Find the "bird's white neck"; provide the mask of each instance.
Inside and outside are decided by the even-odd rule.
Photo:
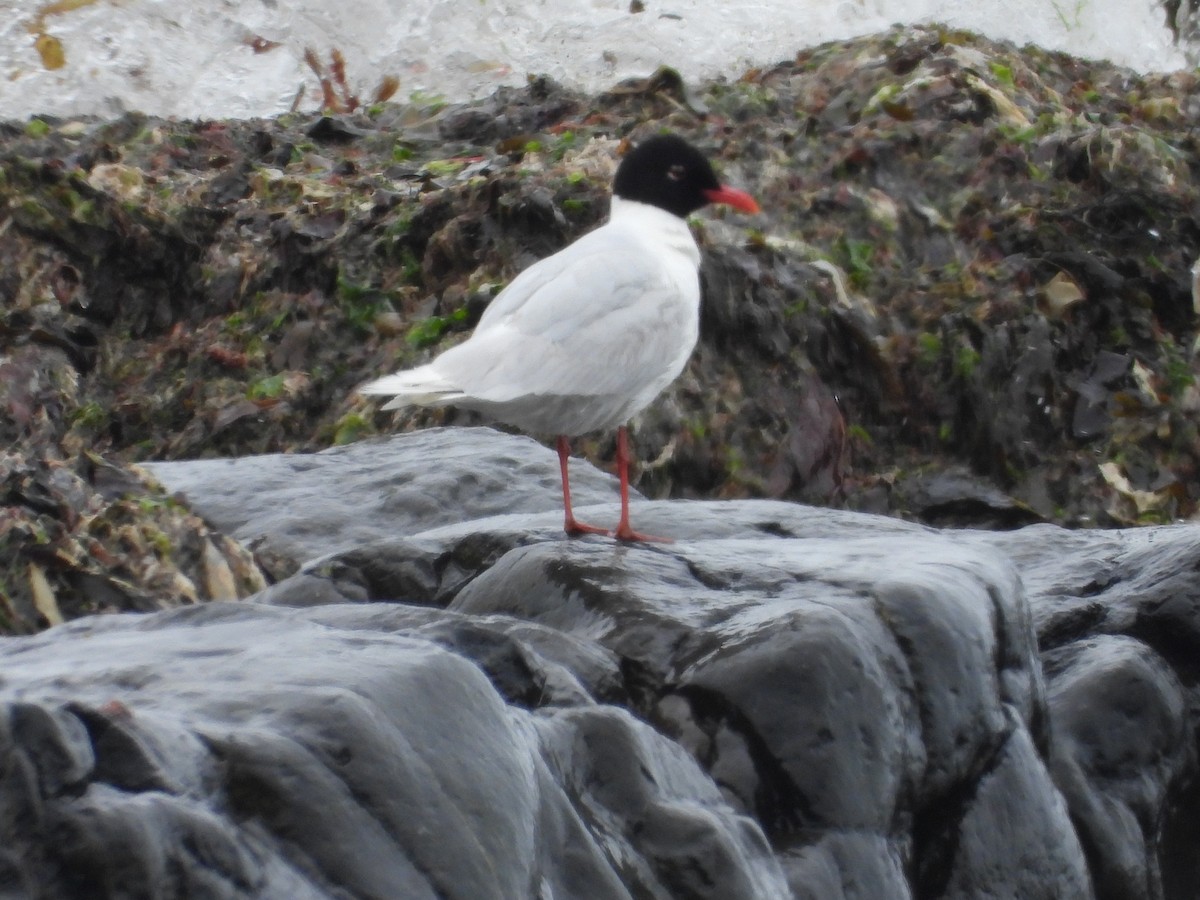
[[[644,234],[646,239],[681,253],[698,267],[700,260],[700,252],[690,229],[685,220],[656,206],[615,196],[611,200],[610,224],[622,228],[629,228]]]

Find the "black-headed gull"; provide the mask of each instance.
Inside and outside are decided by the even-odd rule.
[[[567,534],[601,533],[623,540],[668,540],[634,532],[629,523],[627,422],[681,374],[699,336],[699,249],[684,218],[709,203],[725,204],[751,214],[760,210],[749,194],[720,184],[705,156],[677,135],[660,135],[644,141],[622,158],[614,180],[609,222],[520,273],[488,306],[471,337],[422,366],[383,377],[360,388],[362,394],[393,396],[384,410],[410,405],[459,407],[474,410],[529,432],[557,435]],[[613,530],[578,522],[572,511],[568,473],[569,437],[617,427],[616,463],[620,481],[621,515]]]

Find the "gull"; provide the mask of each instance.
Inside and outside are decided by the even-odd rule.
[[[609,221],[523,271],[491,301],[470,337],[422,366],[382,377],[359,388],[361,394],[391,396],[384,408],[453,406],[476,411],[528,432],[555,436],[562,481],[565,531],[570,535],[596,533],[627,541],[670,541],[633,530],[629,520],[629,450],[626,424],[681,374],[699,335],[700,252],[685,218],[708,204],[723,204],[749,214],[760,210],[749,193],[720,184],[706,156],[682,138],[668,134],[647,138],[624,156],[615,174]],[[571,437],[617,428],[616,464],[620,485],[621,516],[614,530],[578,521],[572,510],[568,470]]]

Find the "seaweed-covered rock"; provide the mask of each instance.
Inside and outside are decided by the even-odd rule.
[[[63,406],[77,400],[77,375],[68,356],[59,348],[20,344],[0,359],[0,405],[8,414],[0,419],[0,433],[7,447],[0,457],[0,608],[0,632],[28,632],[88,613],[159,609],[177,604],[242,598],[267,584],[258,563],[242,545],[209,525],[169,496],[140,469],[117,463],[91,450],[66,430],[71,413]]]
[[[757,224],[703,216],[695,224],[705,251],[703,341],[685,375],[638,422],[645,493],[655,496],[775,496],[932,519],[1007,523],[1125,524],[1190,516],[1196,507],[1193,263],[1200,251],[1195,215],[1193,74],[1150,76],[937,27],[910,27],[802,51],[795,60],[687,90],[668,72],[589,99],[542,79],[473,104],[382,104],[340,118],[335,140],[303,114],[246,122],[170,122],[133,114],[112,122],[36,119],[0,132],[3,345],[63,354],[69,374],[43,402],[60,429],[117,461],[317,449],[390,428],[478,419],[450,412],[382,416],[352,388],[384,370],[418,361],[467,331],[502,283],[602,219],[620,141],[670,127],[702,145],[731,179],[756,193],[766,210]],[[964,473],[928,501],[925,487],[945,469]],[[603,459],[613,451],[605,438],[584,448]]]

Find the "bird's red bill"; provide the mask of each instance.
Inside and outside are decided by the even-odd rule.
[[[746,192],[727,186],[722,186],[716,189],[708,189],[704,191],[704,195],[708,202],[728,205],[742,212],[753,214],[761,211],[757,202]]]

